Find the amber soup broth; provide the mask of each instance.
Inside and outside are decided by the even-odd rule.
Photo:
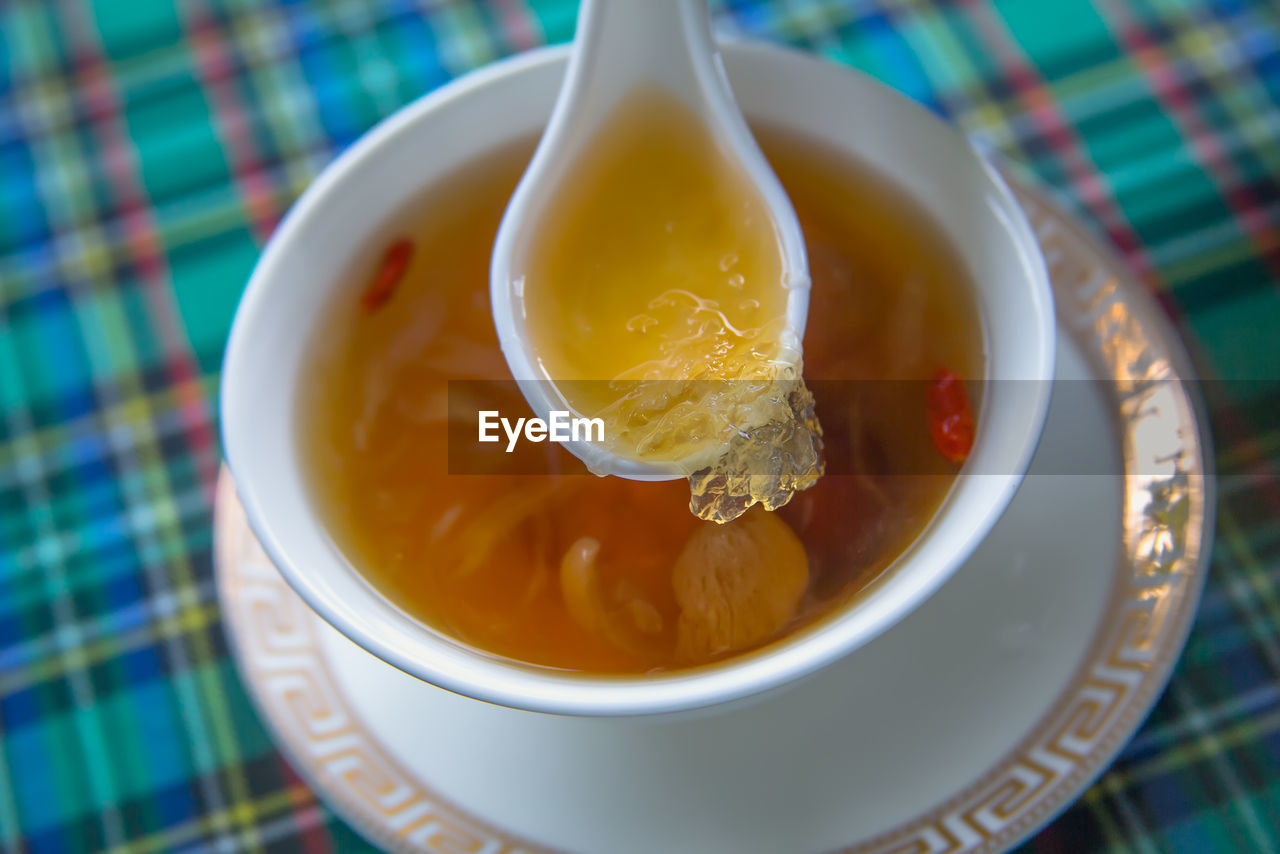
[[[417,206],[387,225],[385,241],[408,238],[415,244],[411,262],[391,298],[374,311],[361,310],[361,300],[383,247],[374,245],[349,276],[314,341],[309,382],[301,395],[301,449],[321,517],[344,556],[389,600],[425,623],[489,653],[551,667],[601,673],[640,673],[701,664],[676,656],[674,628],[679,617],[670,568],[700,521],[689,512],[686,482],[644,483],[587,475],[557,446],[549,463],[562,475],[448,474],[447,382],[455,379],[509,379],[490,315],[488,270],[493,239],[508,199],[533,150],[531,141],[481,157],[424,193]],[[830,473],[778,512],[799,537],[809,560],[809,581],[797,612],[774,640],[831,614],[866,589],[922,532],[948,491],[957,471],[931,444],[921,382],[945,367],[964,377],[982,377],[983,339],[965,267],[937,224],[910,200],[850,159],[790,135],[761,129],[759,139],[796,208],[805,234],[813,283],[805,350],[805,378],[814,382]],[[585,535],[598,540],[600,595],[626,620],[628,602],[644,601],[651,632],[643,645],[620,645],[572,620],[561,595],[558,572],[565,550]],[[529,415],[527,406],[517,397],[489,402],[505,414]],[[831,380],[891,380],[842,385]]]

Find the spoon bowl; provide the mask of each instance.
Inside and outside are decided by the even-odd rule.
[[[623,102],[640,90],[657,90],[679,101],[703,122],[719,154],[740,171],[768,211],[777,235],[787,298],[777,362],[797,368],[801,363],[810,285],[804,240],[794,209],[755,140],[735,100],[711,31],[706,0],[583,0],[574,45],[553,113],[534,155],[507,208],[496,237],[490,273],[492,311],[501,348],[514,379],[536,416],[549,421],[552,411],[575,411],[540,364],[528,330],[522,268],[534,241],[534,229],[601,130]],[[686,476],[678,460],[636,460],[619,456],[601,443],[577,439],[563,444],[594,472],[640,480],[667,480]]]

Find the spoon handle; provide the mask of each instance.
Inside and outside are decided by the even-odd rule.
[[[707,0],[582,0],[573,51],[561,100],[587,112],[599,103],[615,103],[622,90],[645,84],[656,86],[678,96],[700,95],[704,98],[732,98],[711,32]]]

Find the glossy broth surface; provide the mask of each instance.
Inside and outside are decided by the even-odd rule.
[[[700,119],[668,96],[642,92],[625,103],[595,137],[546,217],[537,223],[529,262],[519,273],[529,325],[546,375],[553,380],[603,380],[652,374],[668,379],[697,373],[726,379],[763,362],[749,350],[770,348],[765,332],[783,317],[786,302],[780,242],[766,205],[746,176],[726,162]],[[612,402],[607,383],[585,383],[570,387],[581,410],[594,413]],[[740,332],[759,329],[754,338]],[[698,312],[700,303],[714,308]]]
[[[935,224],[906,199],[854,162],[800,140],[766,130],[756,132],[800,216],[814,283],[805,346],[805,378],[814,388],[831,472],[776,513],[756,509],[721,527],[689,513],[689,486],[682,481],[646,483],[584,475],[566,450],[547,445],[551,475],[448,474],[448,380],[510,378],[494,333],[488,298],[488,269],[493,236],[533,144],[486,155],[424,194],[420,204],[389,225],[385,241],[411,240],[413,253],[392,294],[373,309],[360,307],[385,246],[370,246],[315,340],[311,386],[303,391],[300,447],[312,476],[315,499],[338,547],[369,581],[400,608],[444,632],[491,653],[551,667],[606,673],[635,673],[694,666],[758,647],[828,614],[867,588],[920,533],[944,498],[957,470],[931,441],[921,383],[944,367],[964,377],[982,376],[983,341],[964,267]],[[736,612],[707,601],[707,574],[738,584]],[[505,413],[528,415],[527,405],[515,394],[488,402]],[[705,605],[720,622],[690,626],[690,611]]]

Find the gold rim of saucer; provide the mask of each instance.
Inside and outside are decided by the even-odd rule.
[[[1193,378],[1189,357],[1158,307],[1115,256],[1035,188],[1010,181],[1044,251],[1060,320],[1084,347],[1099,373],[1115,381],[1113,400],[1125,469],[1119,556],[1108,606],[1083,661],[1029,735],[978,778],[946,801],[881,836],[853,843],[847,852],[996,852],[1015,846],[1071,803],[1106,767],[1143,720],[1163,688],[1186,641],[1206,572],[1213,502],[1205,417],[1181,380]],[[350,824],[373,842],[393,851],[482,850],[498,852],[546,850],[471,815],[419,781],[396,761],[345,701],[320,645],[315,614],[284,581],[254,538],[225,466],[219,478],[215,512],[215,559],[218,592],[237,666],[257,707],[295,770]]]

